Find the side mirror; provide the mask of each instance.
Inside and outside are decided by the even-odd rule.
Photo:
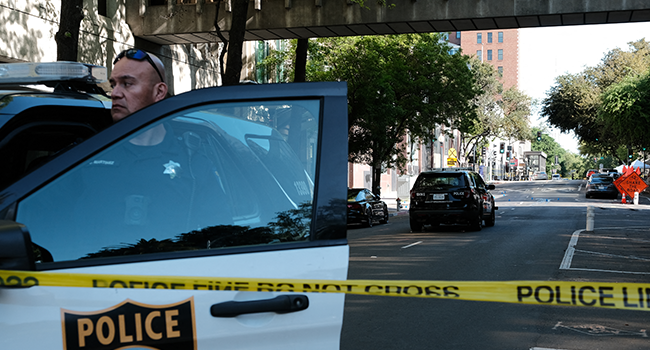
[[[0,220],[0,270],[20,270],[35,271],[35,262],[32,245],[31,238],[27,229],[24,225],[12,221]]]
[[[487,190],[493,190],[495,189],[495,185],[493,184],[489,184],[486,186]]]

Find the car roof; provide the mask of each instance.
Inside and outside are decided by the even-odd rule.
[[[443,169],[437,169],[425,171],[421,172],[420,174],[428,175],[433,174],[449,174],[447,173],[458,174],[472,172],[472,170],[470,169],[461,169],[449,168],[445,168]]]

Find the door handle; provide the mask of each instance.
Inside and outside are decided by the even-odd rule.
[[[274,312],[280,314],[305,310],[309,305],[309,300],[307,295],[282,295],[271,299],[247,301],[229,301],[211,305],[210,312],[213,317],[235,317],[244,314],[270,312]]]

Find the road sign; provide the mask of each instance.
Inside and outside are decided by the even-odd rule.
[[[628,175],[619,177],[614,183],[614,184],[620,192],[628,195],[628,196],[633,198],[635,191],[639,193],[643,191],[647,186],[647,185],[636,172],[633,172]]]
[[[447,165],[450,166],[455,166],[456,164],[457,158],[453,158],[449,157],[448,159],[447,157]]]
[[[456,159],[457,157],[457,152],[455,148],[450,148],[448,151],[448,157],[451,158],[452,158]]]

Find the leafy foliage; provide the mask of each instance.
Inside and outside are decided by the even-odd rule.
[[[555,164],[555,156],[558,156],[559,163],[561,163],[565,160],[567,152],[563,149],[559,143],[558,143],[543,130],[539,128],[532,128],[531,133],[529,139],[536,139],[537,131],[542,131],[541,141],[535,141],[531,143],[531,151],[540,151],[544,152],[547,156],[546,166],[546,170],[547,174],[551,174],[553,169],[559,169]]]
[[[650,144],[650,71],[643,75],[629,76],[621,82],[610,86],[602,95],[602,103],[598,121],[602,124],[604,128],[616,138],[628,145],[638,148]]]
[[[621,149],[631,145],[649,144],[650,139],[641,139],[641,134],[648,135],[645,130],[635,131],[634,137],[630,133],[630,128],[635,125],[644,125],[648,123],[638,109],[644,106],[641,101],[644,95],[632,90],[645,88],[642,82],[633,78],[646,73],[650,64],[650,43],[643,39],[628,43],[630,51],[624,51],[618,48],[608,52],[597,66],[586,68],[583,72],[576,74],[568,74],[558,77],[555,84],[548,93],[543,102],[542,115],[547,117],[549,123],[557,127],[563,132],[574,131],[581,141],[580,153],[593,155],[608,154],[623,160]]]
[[[317,39],[320,55],[310,57],[312,66],[307,71],[307,80],[324,81],[336,80],[348,82],[349,123],[349,162],[369,164],[375,169],[377,177],[372,176],[374,185],[382,166],[403,168],[406,162],[404,137],[408,133],[413,141],[431,142],[434,128],[439,125],[466,131],[471,129],[477,116],[470,101],[475,98],[479,91],[474,84],[474,79],[468,64],[469,58],[458,53],[451,54],[449,47],[438,34],[410,34],[406,35]]]
[[[522,140],[530,138],[529,117],[531,113],[532,99],[517,89],[513,87],[504,92],[499,79],[499,74],[490,63],[482,62],[473,56],[470,60],[476,88],[481,91],[473,100],[476,109],[477,117],[467,129],[467,133],[463,135],[463,149],[460,153],[464,153],[474,145],[485,144],[488,139],[498,137]]]

